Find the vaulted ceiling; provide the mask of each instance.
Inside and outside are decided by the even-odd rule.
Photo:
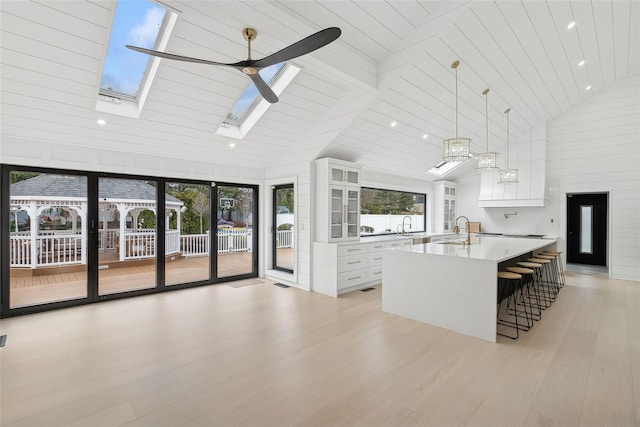
[[[485,150],[485,100],[481,92],[489,87],[489,150],[504,152],[506,136],[505,108],[511,107],[510,128],[513,139],[588,99],[618,80],[640,72],[639,0],[517,1],[324,0],[318,1],[162,1],[180,14],[166,52],[230,63],[246,58],[246,44],[240,30],[253,26],[259,33],[252,46],[254,59],[265,56],[325,27],[339,26],[343,35],[334,43],[293,61],[302,71],[246,137],[231,148],[229,139],[214,132],[248,84],[248,78],[237,71],[221,67],[163,60],[139,119],[97,113],[95,105],[115,7],[114,1],[3,1],[0,5],[1,139],[31,139],[128,152],[143,153],[259,169],[273,167],[286,156],[307,160],[328,155],[362,163],[369,170],[430,180],[423,172],[440,161],[443,139],[455,136],[455,78],[450,64],[459,59],[459,135],[473,138],[472,152]],[[109,122],[102,128],[94,123],[100,116]]]

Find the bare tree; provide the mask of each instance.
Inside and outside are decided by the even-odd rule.
[[[193,202],[191,207],[199,216],[200,234],[204,233],[203,232],[203,219],[205,215],[209,212],[209,199],[207,195],[201,192],[197,192],[193,199]]]

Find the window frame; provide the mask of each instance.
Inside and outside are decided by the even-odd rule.
[[[416,196],[421,196],[424,198],[422,215],[424,220],[422,222],[423,230],[415,230],[415,227],[408,231],[404,230],[406,234],[427,233],[427,194],[425,191],[424,193],[413,191],[384,188],[364,186],[360,186],[360,236],[363,238],[374,236],[392,235],[397,234],[397,230],[393,230],[389,232],[384,232],[368,234],[362,234],[362,229],[363,225],[362,218],[363,212],[362,201],[363,199],[362,190],[368,190],[393,192],[410,194]]]

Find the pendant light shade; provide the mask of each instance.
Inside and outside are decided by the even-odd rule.
[[[455,71],[456,84],[455,89],[456,99],[455,112],[456,110],[455,123],[455,138],[451,138],[443,140],[443,146],[444,150],[443,155],[443,160],[449,162],[459,162],[468,160],[471,156],[470,150],[471,138],[466,138],[458,137],[458,87],[457,68],[460,64],[460,62],[456,60],[451,66]]]
[[[498,153],[494,152],[489,152],[489,148],[488,113],[488,97],[489,89],[485,89],[482,93],[485,97],[486,125],[486,151],[483,153],[477,154],[477,170],[484,171],[492,171],[498,169],[497,163],[497,159]]]
[[[507,132],[506,155],[506,168],[499,170],[499,179],[498,183],[502,184],[517,183],[518,181],[518,169],[509,169],[509,116],[510,108],[507,108],[504,113],[506,114],[507,118]]]

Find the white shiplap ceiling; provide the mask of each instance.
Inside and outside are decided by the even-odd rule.
[[[4,141],[31,139],[89,147],[104,147],[124,153],[137,152],[190,160],[211,159],[212,163],[261,169],[276,166],[284,154],[298,153],[311,158],[328,155],[356,161],[372,171],[429,179],[423,172],[441,159],[441,139],[454,136],[455,79],[450,64],[459,58],[459,135],[473,138],[473,152],[485,151],[485,103],[481,92],[489,87],[490,150],[503,152],[506,138],[505,108],[510,106],[511,139],[577,105],[618,80],[639,73],[640,32],[640,0],[523,1],[418,1],[414,0],[322,1],[163,1],[180,12],[167,52],[231,63],[246,57],[246,43],[240,34],[243,27],[256,27],[259,36],[252,46],[255,59],[269,54],[325,27],[338,26],[344,33],[335,43],[293,61],[304,69],[244,139],[230,149],[230,139],[215,134],[216,128],[249,82],[245,75],[226,68],[163,60],[140,119],[106,115],[108,126],[97,128],[94,119],[105,115],[94,110],[115,4],[111,1],[6,1],[0,4],[1,136]],[[566,29],[573,20],[577,26]]]

